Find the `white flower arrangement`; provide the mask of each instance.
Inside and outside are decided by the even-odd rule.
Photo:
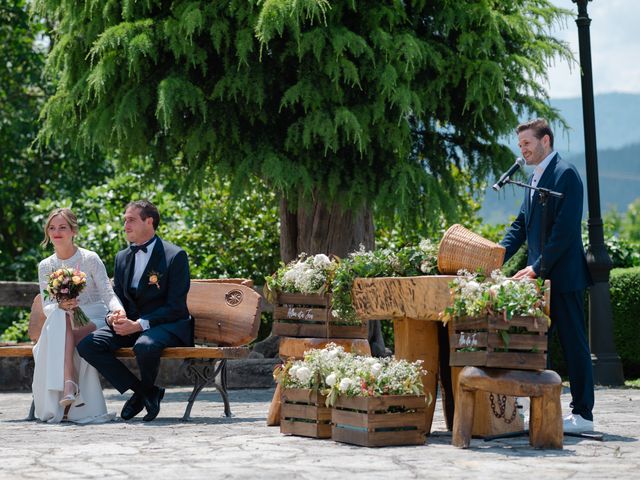
[[[312,256],[308,256],[303,252],[297,259],[286,265],[281,266],[273,275],[266,277],[267,294],[272,297],[278,292],[313,294],[322,294],[326,292],[338,265],[337,259],[332,259],[324,254],[319,254]]]
[[[325,349],[317,349],[306,352],[304,360],[290,361],[275,371],[275,378],[284,388],[298,388],[311,389],[327,396],[327,406],[333,405],[339,395],[354,396],[411,395],[424,395],[422,376],[427,373],[421,368],[421,360],[413,363],[392,358],[377,358],[360,356],[345,352],[343,348],[330,343]]]
[[[343,347],[330,343],[323,349],[313,349],[306,352],[303,360],[290,360],[276,369],[274,376],[281,385],[286,388],[296,388],[309,389],[321,392],[324,392],[334,385],[336,381],[335,375],[331,377],[332,372],[337,369],[338,364],[347,356]]]
[[[460,270],[457,277],[450,284],[453,300],[453,304],[445,309],[442,315],[444,322],[457,317],[469,316],[473,317],[488,316],[503,316],[505,320],[509,320],[514,316],[527,316],[550,319],[544,312],[545,303],[544,298],[545,287],[542,281],[516,280],[506,277],[498,270],[493,271],[490,277],[485,279],[481,274]]]
[[[424,395],[424,389],[422,377],[427,372],[422,369],[421,360],[411,363],[405,360],[397,360],[392,357],[386,358],[373,358],[347,354],[338,365],[336,370],[331,373],[331,382],[326,381],[328,388],[326,392],[327,398],[327,405],[333,405],[340,394],[351,397],[374,397],[386,395]]]

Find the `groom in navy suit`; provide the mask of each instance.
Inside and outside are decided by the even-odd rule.
[[[583,205],[583,186],[575,166],[564,161],[553,149],[553,133],[545,119],[539,119],[517,126],[519,147],[527,165],[536,166],[529,182],[532,186],[544,188],[564,194],[563,198],[549,197],[544,217],[539,193],[527,189],[519,214],[508,230],[501,244],[506,247],[505,261],[512,257],[526,240],[528,249],[527,267],[517,272],[514,278],[542,278],[551,280],[551,326],[548,337],[557,330],[568,369],[572,399],[572,413],[564,419],[564,430],[571,432],[592,431],[593,424],[594,387],[590,352],[586,333],[584,315],[584,291],[591,283],[581,237],[581,228]]]
[[[128,203],[124,216],[124,227],[126,236],[131,245],[117,254],[115,262],[114,291],[122,303],[125,311],[115,312],[107,318],[107,326],[93,332],[83,339],[77,346],[79,354],[99,371],[121,394],[130,389],[134,392],[122,409],[121,417],[127,421],[146,408],[147,413],[142,420],[149,421],[155,419],[159,412],[165,389],[155,386],[162,350],[169,346],[193,346],[193,324],[187,308],[186,300],[190,284],[189,265],[186,253],[178,247],[159,238],[155,233],[160,221],[158,209],[150,202],[142,200]],[[113,354],[120,347],[133,347],[140,373],[140,380]]]

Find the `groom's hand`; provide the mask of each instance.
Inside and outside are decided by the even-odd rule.
[[[134,334],[142,331],[142,326],[137,322],[131,320],[127,318],[119,318],[113,322],[113,328],[116,334],[124,336]]]
[[[118,319],[126,319],[126,312],[123,310],[117,310],[108,314],[105,318],[106,323],[109,327],[113,328],[114,323],[116,323]]]

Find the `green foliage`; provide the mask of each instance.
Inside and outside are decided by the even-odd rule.
[[[113,275],[113,267],[116,253],[127,245],[122,226],[123,208],[129,201],[147,197],[157,205],[161,214],[161,222],[158,232],[160,236],[184,248],[189,256],[192,278],[240,277],[253,279],[259,285],[265,276],[276,269],[279,257],[278,234],[278,212],[275,195],[257,180],[252,190],[239,197],[231,196],[230,183],[216,176],[206,188],[180,193],[171,189],[170,179],[148,180],[154,172],[151,164],[139,160],[134,170],[123,170],[105,183],[83,190],[75,197],[51,197],[35,203],[27,203],[28,218],[39,230],[49,212],[56,206],[70,206],[78,216],[80,227],[77,243],[98,253],[104,262],[109,274]],[[38,246],[39,237],[32,237],[27,256],[23,254],[14,263],[20,262],[26,280],[37,281],[37,262],[51,254],[51,247],[45,250]],[[23,323],[15,309],[0,309],[0,332],[13,323],[7,330],[13,337],[23,331]],[[5,272],[4,279],[13,280],[12,272]],[[263,336],[269,335],[267,325],[261,331]]]
[[[622,239],[635,243],[640,243],[640,197],[628,205],[627,211],[621,215],[617,210],[613,209],[606,213],[603,218],[605,229],[612,234],[619,234]]]
[[[606,248],[613,263],[613,268],[627,268],[636,266],[640,266],[640,197],[628,206],[627,212],[623,215],[614,210],[609,211],[603,218]],[[583,240],[588,243],[587,231],[583,229]]]
[[[0,126],[0,175],[2,182],[0,194],[0,272],[5,279],[20,280],[33,280],[34,265],[41,255],[35,244],[42,238],[41,225],[31,219],[28,205],[34,198],[75,196],[77,192],[103,178],[110,171],[100,157],[88,153],[78,157],[61,141],[51,142],[49,146],[38,151],[31,149],[39,127],[38,120],[39,112],[54,87],[42,78],[47,40],[43,35],[47,26],[46,18],[29,18],[27,10],[29,1],[21,0],[6,0],[0,6]]]
[[[42,218],[34,221],[29,204],[36,198],[48,197],[52,198],[73,197],[83,188],[94,184],[105,176],[109,170],[100,157],[87,153],[81,156],[74,155],[63,141],[52,141],[48,146],[37,151],[31,148],[37,134],[39,112],[48,96],[55,88],[42,77],[45,60],[47,39],[43,36],[48,25],[45,17],[30,18],[27,10],[29,2],[22,0],[6,0],[0,4],[0,119],[0,175],[2,182],[0,194],[0,277],[4,280],[35,281],[37,263],[43,255],[37,244],[42,238]],[[0,327],[4,340],[26,340],[26,318],[20,309],[0,308]]]
[[[45,143],[64,137],[89,151],[117,152],[123,160],[146,154],[158,164],[183,165],[185,181],[210,179],[212,165],[225,175],[231,173],[234,193],[255,175],[294,204],[297,197],[320,195],[326,203],[337,202],[349,208],[373,204],[379,213],[427,235],[448,223],[471,211],[467,199],[480,189],[488,171],[496,173],[511,161],[511,152],[499,142],[515,125],[523,112],[555,118],[543,86],[547,67],[555,57],[572,58],[565,44],[548,36],[549,26],[563,18],[563,12],[544,0],[457,1],[366,2],[315,0],[233,0],[225,3],[190,0],[132,2],[128,0],[69,2],[65,0],[35,0],[36,10],[54,19],[54,45],[48,61],[48,74],[58,80],[56,92],[45,104],[40,139]]]
[[[640,297],[640,267],[624,269],[615,269],[611,271],[610,282],[611,302],[613,314],[613,332],[617,353],[621,358],[626,378],[636,378],[640,376],[640,343],[638,339],[640,335]]]
[[[87,189],[74,199],[42,200],[33,206],[35,221],[44,221],[48,212],[57,204],[69,204],[78,216],[81,227],[77,242],[82,246],[95,251],[100,255],[111,275],[116,253],[126,246],[121,220],[124,207],[128,202],[140,198],[147,198],[157,205],[161,214],[161,221],[158,232],[161,237],[184,248],[190,257],[191,278],[245,277],[261,283],[264,276],[276,269],[278,256],[278,213],[274,194],[256,181],[254,189],[240,197],[231,196],[229,182],[217,177],[213,179],[207,187],[189,192],[179,192],[172,190],[170,180],[157,179],[153,184],[148,181],[152,166],[139,160],[137,168],[132,171],[123,171],[102,185]]]
[[[2,307],[0,310],[0,342],[25,342],[29,340],[28,335],[29,313],[27,309],[21,309]]]

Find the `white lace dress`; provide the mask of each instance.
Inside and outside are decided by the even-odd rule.
[[[43,298],[43,308],[46,318],[38,341],[33,350],[35,366],[32,388],[35,408],[35,414],[38,419],[51,423],[59,423],[63,420],[64,408],[58,404],[63,395],[64,383],[64,357],[66,326],[65,312],[59,308],[57,302],[44,299],[49,274],[62,267],[77,268],[87,274],[87,284],[78,298],[80,307],[98,329],[105,325],[105,316],[110,311],[122,309],[121,304],[113,290],[102,261],[96,253],[79,247],[77,251],[70,259],[61,260],[55,254],[41,261],[38,268],[40,292]],[[74,363],[80,390],[80,394],[69,409],[67,420],[78,423],[98,423],[112,420],[116,414],[108,413],[97,371],[75,352]]]

